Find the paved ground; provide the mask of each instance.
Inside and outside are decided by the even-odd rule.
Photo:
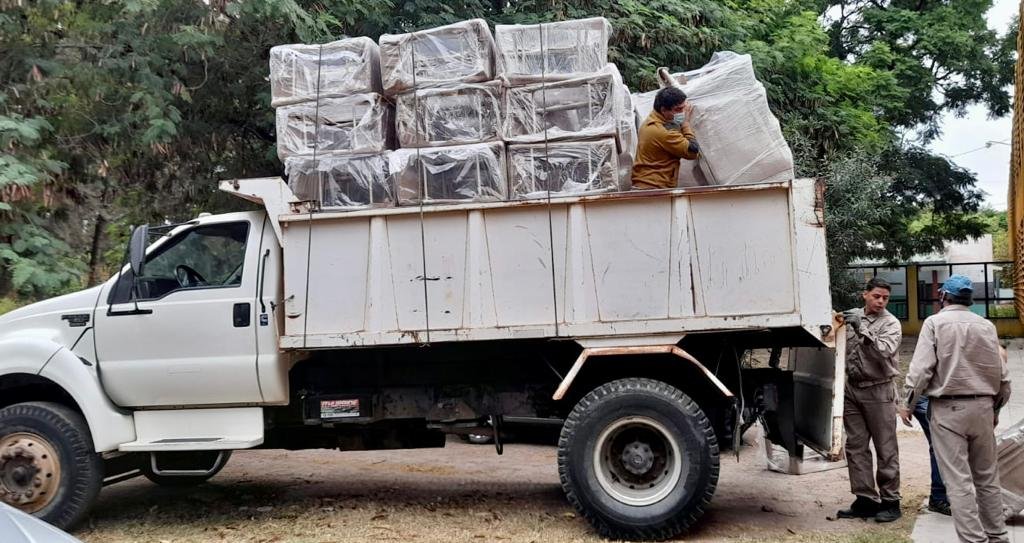
[[[1010,375],[1012,381],[1015,385],[1009,401],[1000,414],[1000,421],[997,430],[997,435],[1024,418],[1024,382],[1024,344],[1019,340],[1014,340],[1008,347]],[[917,519],[912,534],[913,541],[924,543],[955,543],[957,540],[951,518],[946,516],[924,511]],[[1010,521],[1008,528],[1011,543],[1024,543],[1024,518],[1019,516]]]

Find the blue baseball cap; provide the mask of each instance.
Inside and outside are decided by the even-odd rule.
[[[950,276],[943,284],[939,290],[955,296],[964,296],[972,294],[973,290],[973,282],[968,277],[958,274]]]

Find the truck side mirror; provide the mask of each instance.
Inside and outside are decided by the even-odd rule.
[[[145,251],[147,246],[148,236],[148,225],[143,224],[137,227],[133,230],[129,244],[129,259],[130,267],[135,277],[140,277],[143,273],[145,257]]]

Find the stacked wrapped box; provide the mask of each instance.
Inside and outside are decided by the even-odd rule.
[[[285,159],[285,170],[292,192],[301,200],[320,200],[322,208],[360,208],[393,206],[395,201],[394,189],[389,175],[388,152],[362,155],[318,155],[315,159],[310,156],[293,156]]]
[[[617,136],[619,128],[620,87],[614,70],[607,70],[601,73],[568,80],[535,84],[507,89],[505,96],[505,111],[504,136],[506,141],[514,143],[533,143],[559,140]]]
[[[620,154],[627,170],[632,160],[630,149],[635,143],[635,125],[630,129],[624,118],[625,88],[616,67],[607,63],[608,45],[611,27],[604,17],[536,25],[499,25],[496,31],[502,77],[510,87],[506,90],[505,105],[504,139],[510,143],[509,154],[511,194],[516,198],[531,198],[555,195],[618,190],[629,173],[620,170]]]
[[[316,100],[317,96],[324,98],[377,92],[381,92],[379,50],[377,45],[372,39],[360,37],[341,40],[321,45],[309,44],[297,44],[276,46],[270,49],[271,106],[276,107],[306,101]]]
[[[293,192],[302,200],[318,200],[323,208],[353,208],[394,204],[394,195],[387,176],[387,158],[384,152],[393,145],[392,108],[381,98],[380,59],[378,45],[370,38],[360,37],[318,45],[285,45],[272,48],[270,55],[272,106],[276,107],[277,149]]]
[[[449,87],[421,89],[399,95],[396,102],[396,126],[399,145],[403,147],[424,147],[445,145],[475,143],[499,140],[501,136],[502,86],[497,80],[483,83],[458,85]]]
[[[303,155],[338,153],[367,153],[385,151],[393,139],[390,106],[384,102],[379,94],[362,94],[345,97],[322,99],[318,102],[306,102],[280,107],[276,110],[277,142],[278,156],[283,160],[290,156]]]
[[[401,205],[470,201],[499,201],[507,199],[506,164],[504,144],[500,142],[418,149],[400,149],[390,153],[390,172],[397,188],[398,200]]]
[[[792,154],[783,137],[778,121],[769,109],[763,85],[756,79],[749,55],[741,55],[731,52],[717,52],[708,63],[699,69],[670,76],[693,104],[694,111],[690,122],[701,148],[700,165],[707,184],[718,185],[752,183],[788,180],[794,177]],[[643,118],[650,114],[655,92],[634,96],[638,115]],[[695,176],[693,183],[701,183]]]
[[[527,25],[497,25],[495,33],[502,69],[502,77],[511,85],[520,85],[544,81],[579,78],[602,70],[608,62],[608,42],[612,28],[606,19],[599,17],[586,19]]]
[[[494,58],[494,39],[486,22],[480,18],[406,34],[385,34],[380,37],[380,58],[384,93],[395,94],[415,89],[450,84],[488,81],[495,77]]]
[[[614,139],[609,138],[594,141],[560,142],[533,144],[511,144],[508,149],[510,190],[512,198],[523,199],[546,197],[549,192],[553,195],[567,195],[622,190],[617,161],[617,147]]]

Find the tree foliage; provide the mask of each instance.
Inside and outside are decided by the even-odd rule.
[[[995,116],[1007,111],[1016,24],[1003,36],[986,29],[983,16],[991,1],[955,2],[888,0],[618,0],[513,0],[245,0],[129,0],[118,2],[71,2],[39,0],[0,11],[0,137],[0,295],[45,296],[101,280],[122,256],[121,244],[130,224],[186,220],[200,211],[227,211],[238,204],[215,190],[218,179],[280,174],[267,75],[268,48],[281,43],[320,42],[345,36],[405,32],[479,16],[495,23],[529,23],[595,16],[607,16],[615,29],[609,53],[633,91],[656,88],[655,70],[662,65],[674,70],[698,68],[717,49],[750,53],[795,156],[799,174],[827,179],[827,221],[831,264],[837,270],[856,257],[870,256],[895,260],[980,231],[979,198],[972,174],[903,140],[911,130],[933,138],[940,114],[983,102]]]

